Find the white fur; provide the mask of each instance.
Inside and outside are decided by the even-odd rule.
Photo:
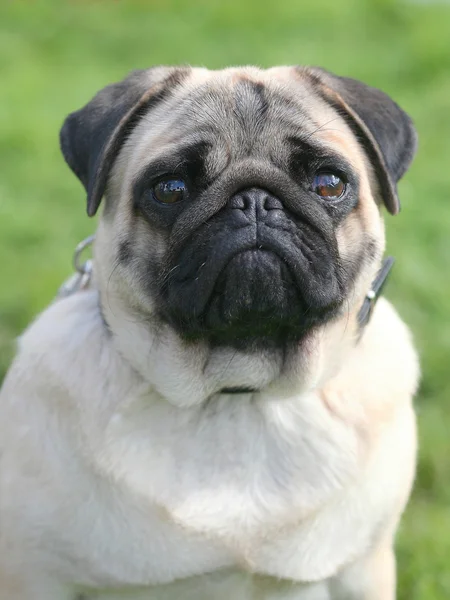
[[[345,581],[346,566],[362,559],[387,538],[390,546],[392,531],[407,499],[414,470],[415,430],[410,400],[417,384],[418,366],[407,331],[388,302],[381,300],[359,346],[345,350],[346,359],[337,373],[320,391],[314,388],[321,375],[318,365],[310,389],[298,392],[295,379],[289,397],[285,381],[293,374],[280,374],[267,358],[211,356],[206,366],[203,352],[192,353],[173,336],[148,341],[144,327],[122,319],[120,333],[108,334],[100,317],[98,292],[91,290],[57,302],[43,313],[20,340],[20,352],[6,380],[1,397],[1,485],[0,598],[7,600],[72,600],[77,589],[104,590],[100,598],[162,600],[252,598],[261,589],[261,598],[332,599],[341,597],[336,581]],[[234,381],[267,385],[263,392],[254,395],[205,397],[228,381],[227,362]],[[354,598],[372,598],[367,591],[358,590]],[[267,575],[292,581],[276,585]]]

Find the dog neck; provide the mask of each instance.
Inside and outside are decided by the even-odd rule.
[[[186,342],[167,324],[155,322],[130,312],[129,305],[116,294],[102,297],[101,308],[111,333],[111,342],[119,353],[149,385],[152,390],[177,407],[189,407],[205,403],[218,394],[234,392],[249,394],[262,393],[266,396],[280,399],[299,395],[321,387],[337,373],[353,349],[358,335],[357,312],[347,313],[340,318],[307,335],[301,342],[288,348],[271,349],[248,352],[226,347],[211,347],[206,341]]]
[[[89,265],[90,287],[97,287],[100,291],[100,308],[105,325],[112,333],[111,339],[118,351],[156,392],[176,406],[191,406],[201,404],[217,394],[253,394],[261,392],[279,397],[288,397],[320,388],[340,369],[348,354],[360,340],[370,320],[376,301],[380,295],[394,261],[389,256],[383,263],[368,292],[357,308],[316,331],[309,334],[298,344],[288,348],[260,350],[256,352],[247,352],[225,347],[212,347],[206,342],[186,343],[169,325],[149,319],[138,311],[131,311],[125,293],[107,294],[108,286],[102,285],[101,275]],[[80,291],[76,285],[72,291]],[[86,285],[86,273],[83,280]]]

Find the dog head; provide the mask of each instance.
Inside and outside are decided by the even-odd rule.
[[[105,87],[83,109],[68,116],[61,132],[61,146],[67,162],[86,188],[88,213],[94,216],[104,195],[106,200],[97,240],[98,279],[102,295],[118,295],[127,312],[145,324],[161,324],[176,334],[183,344],[206,344],[211,348],[229,347],[248,352],[296,347],[332,322],[349,319],[357,311],[380,264],[384,248],[384,232],[380,211],[382,204],[394,215],[399,209],[396,185],[410,164],[416,148],[416,135],[409,117],[384,93],[355,80],[336,76],[319,68],[283,67],[269,69],[237,68],[215,71],[203,69],[158,67],[133,73],[122,82]]]

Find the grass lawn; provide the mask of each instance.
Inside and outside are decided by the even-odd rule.
[[[58,131],[66,114],[84,104],[101,87],[124,76],[130,70],[157,64],[191,63],[215,68],[233,64],[253,63],[263,66],[278,64],[316,64],[361,79],[390,93],[413,117],[420,135],[420,150],[412,168],[399,187],[403,210],[398,217],[388,217],[388,249],[398,259],[386,293],[412,328],[422,357],[423,380],[417,403],[420,433],[420,457],[415,493],[403,521],[398,541],[399,600],[448,600],[450,596],[450,118],[450,3],[443,2],[376,0],[205,0],[186,2],[170,0],[125,1],[54,0],[3,0],[0,7],[0,161],[0,380],[11,356],[12,340],[51,299],[63,278],[70,272],[71,253],[77,241],[94,231],[95,224],[85,216],[84,192],[63,161],[58,145]]]

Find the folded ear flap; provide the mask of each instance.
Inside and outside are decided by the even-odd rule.
[[[417,149],[417,134],[409,116],[386,94],[359,81],[344,77],[340,77],[319,68],[309,68],[304,70],[313,82],[323,98],[336,109],[347,122],[365,149],[375,169],[379,182],[384,203],[391,214],[398,214],[400,207],[396,184],[409,167]]]
[[[122,81],[105,87],[83,108],[70,114],[66,119],[60,133],[60,143],[62,152],[67,163],[83,184],[87,192],[87,211],[89,216],[95,215],[105,192],[108,178],[115,159],[128,136],[141,118],[151,107],[164,100],[174,87],[186,76],[188,69],[159,67],[150,69],[135,71]]]

